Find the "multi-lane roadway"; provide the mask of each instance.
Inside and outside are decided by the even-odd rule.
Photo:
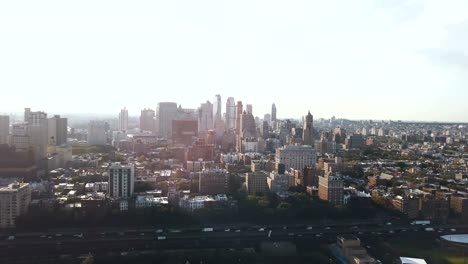
[[[433,232],[441,235],[468,232],[468,226],[434,226],[400,225],[386,223],[379,225],[375,224],[347,225],[346,224],[325,226],[321,225],[278,225],[254,226],[250,225],[234,226],[210,226],[183,228],[164,228],[160,227],[130,228],[117,229],[113,228],[54,230],[42,232],[30,232],[6,233],[0,234],[0,259],[6,257],[11,258],[17,256],[49,256],[68,255],[117,253],[122,254],[129,252],[149,250],[211,248],[228,248],[251,247],[263,241],[307,241],[312,240],[316,241],[331,242],[340,234],[354,234],[358,236],[374,236],[397,235],[401,233],[410,234]]]

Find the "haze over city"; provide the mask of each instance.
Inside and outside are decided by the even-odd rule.
[[[0,113],[21,112],[25,106],[53,113],[88,113],[111,114],[126,106],[134,117],[144,107],[155,108],[158,102],[171,101],[188,108],[195,108],[220,93],[224,100],[230,96],[254,106],[256,115],[268,114],[272,101],[278,105],[278,117],[301,117],[309,109],[315,116],[328,118],[334,115],[341,118],[443,121],[467,122],[468,46],[467,30],[468,5],[466,1],[298,1],[291,3],[276,1],[200,1],[163,2],[143,1],[131,4],[123,1],[85,1],[75,2],[53,1],[3,1],[0,5],[0,86],[3,92]]]

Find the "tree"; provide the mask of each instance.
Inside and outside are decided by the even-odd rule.
[[[87,257],[83,259],[82,264],[94,264],[94,259],[92,255],[91,255],[87,256]]]

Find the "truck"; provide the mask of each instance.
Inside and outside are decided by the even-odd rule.
[[[410,224],[413,225],[421,225],[423,226],[432,224],[431,223],[431,221],[427,220],[418,220],[414,221]]]
[[[204,228],[203,227],[202,232],[212,232],[215,230],[212,228]]]

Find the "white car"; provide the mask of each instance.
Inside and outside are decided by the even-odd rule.
[[[158,235],[157,240],[166,240],[166,237],[164,236],[159,236]]]
[[[230,232],[232,230],[228,229],[223,230],[226,232]]]
[[[310,226],[306,228],[306,230],[310,230],[314,229]]]
[[[238,229],[234,231],[237,233],[240,233],[241,231],[242,230]]]
[[[162,233],[164,231],[162,229],[158,229],[157,228],[156,233]]]

